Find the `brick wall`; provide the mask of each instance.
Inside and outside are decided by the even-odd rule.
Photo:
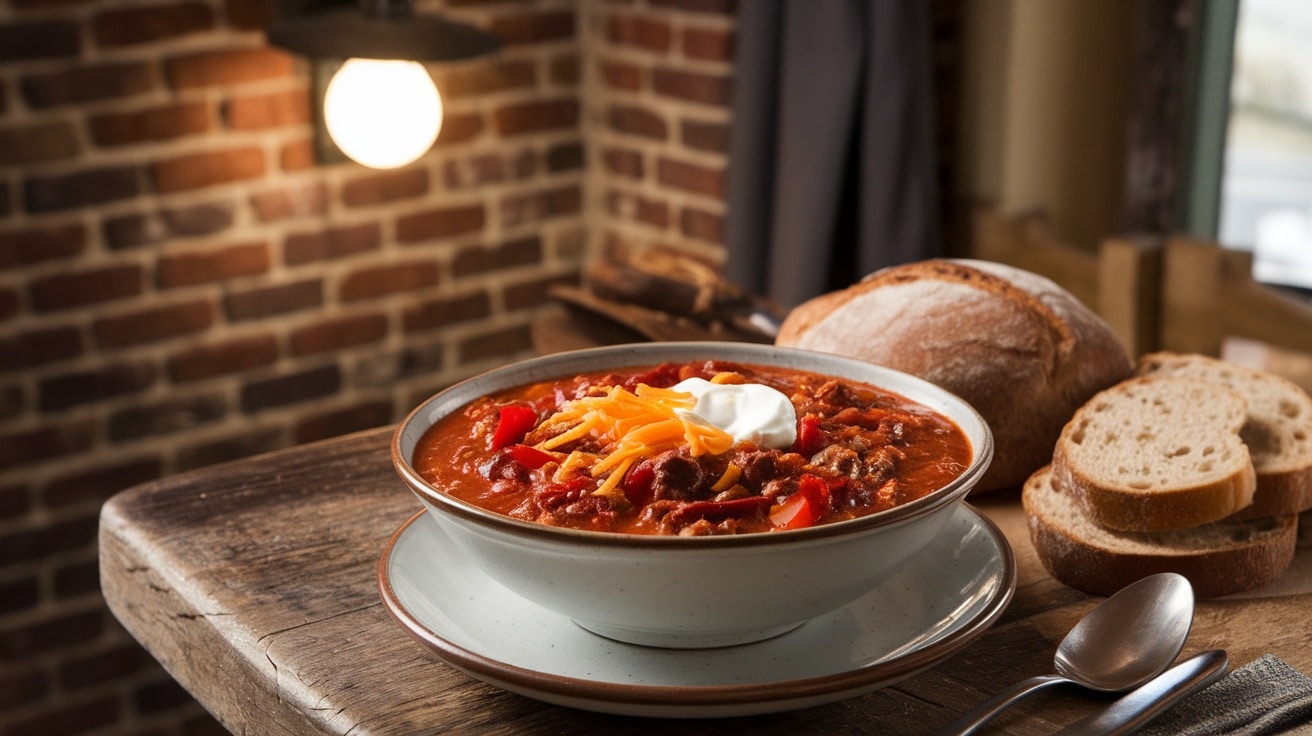
[[[576,279],[583,261],[601,248],[661,246],[720,261],[726,138],[734,21],[734,0],[444,0],[419,4],[498,32],[506,46],[498,56],[433,68],[448,110],[438,145],[418,163],[394,172],[313,163],[307,66],[264,43],[264,0],[0,0],[0,734],[205,733],[219,729],[117,625],[99,597],[95,540],[99,505],[122,488],[184,470],[391,422],[432,391],[471,373],[531,354],[530,324],[552,282]]]

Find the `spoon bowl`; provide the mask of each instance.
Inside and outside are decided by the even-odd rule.
[[[1185,577],[1174,573],[1161,573],[1146,577],[1122,589],[1099,604],[1074,626],[1059,645],[1054,658],[1055,675],[1039,676],[1022,681],[988,699],[947,727],[942,734],[971,734],[1007,707],[1037,691],[1056,684],[1074,683],[1099,692],[1121,692],[1137,687],[1165,671],[1181,652],[1192,624],[1194,601],[1193,588]]]

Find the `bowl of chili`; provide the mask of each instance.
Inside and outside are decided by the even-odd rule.
[[[967,402],[921,379],[863,361],[797,349],[742,343],[687,342],[620,345],[549,355],[495,369],[447,388],[420,404],[396,428],[390,449],[395,470],[465,559],[513,591],[601,636],[645,646],[693,648],[743,644],[783,634],[816,616],[840,608],[875,587],[925,549],[988,467],[993,448],[990,428]]]

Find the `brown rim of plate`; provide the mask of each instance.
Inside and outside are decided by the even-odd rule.
[[[979,637],[1002,615],[1014,594],[1017,573],[1014,552],[996,524],[964,502],[961,506],[974,516],[994,541],[1002,561],[1002,580],[993,599],[972,619],[934,643],[908,653],[838,673],[802,679],[744,685],[679,686],[650,686],[609,683],[553,675],[501,662],[469,650],[442,637],[415,618],[403,607],[391,585],[386,568],[394,547],[404,531],[428,511],[415,513],[391,535],[379,560],[377,579],[384,608],[406,633],[445,662],[472,675],[526,690],[626,706],[731,706],[820,697],[904,679],[941,662]]]

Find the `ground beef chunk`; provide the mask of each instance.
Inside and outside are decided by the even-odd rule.
[[[663,453],[652,461],[653,476],[651,490],[652,498],[660,500],[695,500],[705,496],[716,478],[710,478],[697,460],[691,457],[685,449]]]

